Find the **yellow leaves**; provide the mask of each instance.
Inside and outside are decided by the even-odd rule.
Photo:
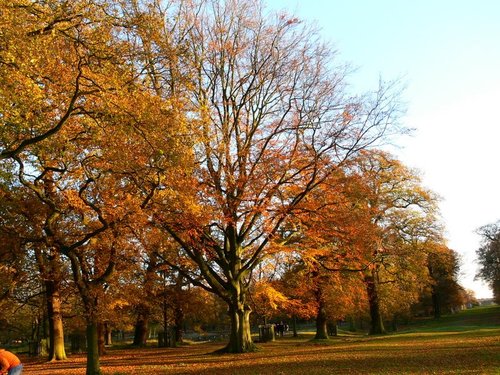
[[[0,48],[0,60],[2,64],[0,71],[0,111],[3,115],[1,122],[9,123],[9,129],[0,129],[0,137],[3,144],[14,148],[20,142],[43,133],[53,127],[57,121],[65,111],[73,90],[77,69],[75,59],[74,50],[66,43],[61,35],[54,36],[48,35],[30,36],[27,31],[33,28],[43,28],[43,21],[39,20],[43,12],[32,18],[31,5],[26,7],[9,7],[4,1],[0,7],[2,14],[2,22],[0,26],[0,32],[4,38],[5,44],[4,48]]]
[[[272,310],[282,309],[288,302],[288,298],[284,294],[273,287],[270,283],[266,282],[259,282],[255,287],[254,294],[254,298],[258,303],[260,308],[266,306]]]
[[[121,309],[126,308],[131,305],[130,301],[126,299],[125,299],[116,298],[112,300],[109,306],[109,309],[113,310],[116,309]]]

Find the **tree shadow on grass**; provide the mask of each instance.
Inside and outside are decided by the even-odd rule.
[[[241,354],[227,354],[213,355],[214,351],[224,345],[220,343],[210,343],[179,348],[152,348],[121,350],[110,350],[108,355],[101,358],[101,366],[105,375],[130,374],[303,374],[311,375],[318,374],[420,374],[437,373],[441,374],[472,373],[493,374],[500,365],[500,343],[497,329],[481,334],[452,333],[429,336],[421,334],[378,337],[371,337],[364,340],[341,341],[335,340],[324,345],[318,345],[303,341],[286,340],[260,344],[261,351]],[[85,355],[77,355],[64,362],[51,363],[27,361],[24,374],[42,375],[85,374]]]

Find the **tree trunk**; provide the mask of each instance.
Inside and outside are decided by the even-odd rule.
[[[102,356],[106,354],[105,343],[105,327],[104,323],[99,322],[97,326],[98,344],[98,350],[99,356]]]
[[[230,306],[229,311],[231,322],[230,340],[225,349],[226,352],[233,353],[242,353],[255,350],[255,346],[251,338],[250,321],[251,308],[249,306],[239,303],[234,303]]]
[[[97,324],[94,320],[93,322],[87,322],[87,358],[86,375],[101,375],[99,358],[98,341],[98,333]]]
[[[320,302],[316,318],[316,332],[315,339],[319,340],[320,339],[328,339],[327,321],[328,321],[324,304],[323,302]]]
[[[163,332],[159,332],[159,347],[166,347],[170,346],[170,343],[171,339],[169,334],[168,315],[168,311],[167,296],[165,292],[164,291],[163,296],[162,312],[163,318]]]
[[[66,357],[64,342],[64,333],[59,286],[57,282],[51,280],[45,282],[47,302],[47,309],[49,324],[49,361],[64,360],[68,357]]]
[[[437,292],[435,287],[433,285],[432,292],[432,301],[434,313],[434,317],[435,319],[439,319],[441,318],[441,314],[440,297],[438,292]]]
[[[108,323],[104,323],[105,337],[105,345],[112,345],[112,331],[110,328]]]
[[[243,313],[241,317],[243,322],[243,325],[241,326],[242,334],[241,332],[242,337],[243,347],[246,351],[251,351],[255,350],[255,345],[252,340],[251,334],[251,330],[250,319],[251,309],[249,306],[245,306]]]
[[[182,307],[178,304],[176,304],[176,306],[174,310],[174,337],[175,343],[179,343],[179,344],[183,342],[183,333],[184,317],[184,313]]]
[[[145,346],[147,341],[148,334],[148,330],[149,314],[147,311],[140,311],[138,315],[135,327],[133,346]]]
[[[295,315],[294,315],[292,319],[292,325],[293,333],[293,337],[298,337],[297,326],[297,319]]]
[[[315,339],[319,340],[328,339],[327,321],[328,321],[325,304],[322,291],[323,285],[322,279],[319,274],[320,273],[316,270],[312,272],[313,279],[316,280],[316,288],[314,292],[316,303],[317,301],[318,307],[316,318],[316,332]]]
[[[378,294],[377,282],[375,277],[372,273],[372,275],[366,276],[364,280],[366,286],[368,299],[369,301],[370,317],[371,321],[370,326],[370,334],[385,334],[386,332],[383,322],[382,315],[381,315],[379,299]]]

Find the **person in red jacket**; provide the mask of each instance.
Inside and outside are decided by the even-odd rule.
[[[23,365],[17,356],[10,352],[0,348],[0,374],[17,375],[22,374]]]

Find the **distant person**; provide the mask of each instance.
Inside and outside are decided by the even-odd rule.
[[[18,375],[22,374],[23,365],[21,363],[20,359],[14,354],[4,349],[0,349],[0,374],[5,375],[3,374],[12,375]]]
[[[283,322],[281,322],[276,325],[277,332],[280,337],[283,337],[284,331],[284,326]]]

